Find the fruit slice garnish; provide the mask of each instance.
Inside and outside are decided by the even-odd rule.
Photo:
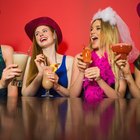
[[[51,64],[50,67],[52,67],[53,72],[54,72],[58,69],[59,63],[54,63],[56,64]]]

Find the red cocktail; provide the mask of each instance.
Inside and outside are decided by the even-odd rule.
[[[91,50],[89,48],[85,47],[82,52],[83,60],[83,62],[88,63],[90,63],[91,59]]]
[[[119,44],[112,45],[112,51],[116,53],[117,55],[120,54],[121,54],[120,59],[122,59],[126,60],[127,58],[128,53],[129,54],[132,49],[132,45],[124,43],[117,43]]]

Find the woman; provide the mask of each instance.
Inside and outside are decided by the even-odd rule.
[[[88,65],[82,61],[82,56],[81,54],[77,55],[74,61],[70,92],[71,97],[76,97],[80,96],[80,95],[83,90],[83,95],[85,99],[90,100],[98,99],[102,99],[106,97],[113,98],[124,97],[126,89],[126,83],[124,79],[120,79],[120,70],[114,62],[114,54],[111,48],[112,45],[121,42],[127,42],[127,39],[125,38],[123,33],[121,29],[125,29],[126,25],[123,21],[112,8],[108,7],[108,8],[98,12],[95,14],[91,23],[90,35],[90,39],[89,46],[92,52],[92,61],[88,68]],[[123,28],[120,28],[120,23],[119,25],[120,22]],[[88,78],[87,79],[83,81],[84,77]]]
[[[12,96],[17,97],[18,95],[18,90],[16,86],[12,86],[11,83],[11,82],[16,76],[20,76],[21,72],[21,71],[16,64],[12,64],[13,62],[13,48],[11,46],[5,45],[1,45],[0,48],[0,97]],[[8,87],[8,91],[7,89]]]
[[[116,62],[119,67],[121,67],[123,64],[122,70],[128,86],[130,93],[132,96],[132,97],[136,98],[140,98],[140,55],[139,55],[136,60],[135,60],[133,64],[134,64],[134,79],[131,73],[130,67],[128,61],[123,60],[119,60],[119,57],[121,56],[116,56]],[[137,13],[140,18],[140,3],[138,3],[137,8]],[[137,52],[139,53],[138,49]]]
[[[53,88],[51,88],[50,93],[53,97],[69,96],[69,89],[71,74],[73,59],[71,56],[67,56],[63,55],[57,53],[57,49],[62,40],[62,33],[60,28],[58,24],[52,19],[48,17],[40,17],[35,19],[34,19],[26,24],[25,29],[26,32],[28,36],[33,42],[33,49],[31,59],[30,59],[26,68],[24,77],[22,91],[22,95],[27,96],[36,96],[41,97],[45,96],[45,90],[42,86],[43,71],[44,73],[46,66],[47,65],[56,64],[60,64],[56,72],[46,72],[47,76],[52,83],[53,81]]]

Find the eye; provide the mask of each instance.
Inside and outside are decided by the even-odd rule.
[[[47,32],[47,29],[46,29],[42,31],[45,32],[43,33]]]
[[[37,32],[35,32],[35,36],[38,36],[39,33]]]
[[[95,29],[99,30],[102,28],[100,27],[98,27]]]

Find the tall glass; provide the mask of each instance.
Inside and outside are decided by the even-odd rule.
[[[112,45],[112,50],[116,55],[121,54],[120,58],[118,59],[121,59],[126,60],[128,55],[131,51],[132,49],[132,45],[125,43],[117,43],[119,44]],[[125,79],[122,73],[121,72],[120,79]]]
[[[17,64],[20,69],[22,70],[22,72],[20,76],[15,78],[14,80],[13,78],[12,85],[14,85],[20,87],[22,87],[22,83],[25,70],[27,62],[29,55],[25,53],[21,52],[14,52],[13,59],[14,60],[14,64]]]
[[[48,78],[48,74],[49,72],[53,72],[53,68],[50,66],[46,66],[46,69],[44,70],[42,84],[43,88],[45,88],[46,92],[46,94],[41,96],[46,97],[52,97],[52,95],[50,95],[50,90],[53,86],[54,85],[53,82],[51,82]]]
[[[56,63],[54,64],[49,65],[51,66],[46,66],[46,67],[43,74],[42,86],[46,89],[46,94],[41,96],[44,97],[53,97],[53,95],[50,95],[50,90],[54,85],[54,83],[49,80],[48,77],[48,73],[51,72],[55,73],[58,68],[58,67],[60,64],[61,63]]]

